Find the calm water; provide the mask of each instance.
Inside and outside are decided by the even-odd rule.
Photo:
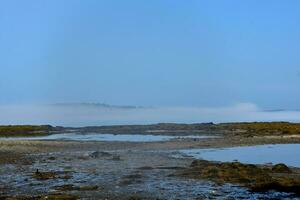
[[[245,147],[239,147],[219,149],[198,149],[182,150],[181,152],[188,156],[192,156],[196,158],[214,161],[230,162],[236,160],[240,162],[247,163],[260,164],[271,163],[275,164],[280,163],[284,163],[289,166],[300,167],[300,144],[279,144],[275,145],[264,145]]]
[[[162,141],[166,141],[176,139],[200,139],[211,138],[215,136],[168,136],[158,135],[126,134],[117,135],[111,134],[92,134],[94,133],[87,134],[69,133],[67,134],[55,134],[47,136],[37,137],[26,137],[4,138],[0,138],[0,140],[62,140],[83,141],[118,141],[139,142],[149,142]]]

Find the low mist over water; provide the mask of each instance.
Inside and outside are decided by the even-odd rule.
[[[271,111],[265,111],[259,108],[255,104],[249,103],[242,103],[231,106],[223,107],[146,107],[124,106],[112,106],[104,104],[64,104],[42,105],[0,105],[0,124],[49,124],[59,126],[87,126],[104,125],[127,124],[144,124],[166,122],[182,123],[219,122],[256,121],[281,121],[300,122],[300,111],[277,110]]]

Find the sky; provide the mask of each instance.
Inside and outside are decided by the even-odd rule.
[[[153,0],[149,1],[131,0],[44,0],[0,0],[0,105],[47,104],[62,102],[102,102],[114,105],[127,105],[173,107],[223,107],[247,102],[263,109],[300,109],[300,31],[300,1],[296,0],[283,1],[279,0],[188,0]]]

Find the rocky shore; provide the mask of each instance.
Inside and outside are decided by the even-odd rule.
[[[290,192],[296,195],[300,195],[300,170],[295,168],[293,169],[288,167],[284,164],[280,163],[275,165],[263,165],[243,164],[239,162],[227,162],[223,163],[206,161],[207,160],[194,160],[191,164],[189,168],[184,169],[177,173],[181,176],[198,179],[212,181],[219,184],[229,183],[233,184],[237,184],[248,188],[252,191],[259,192],[264,192],[273,190],[283,192]]]
[[[300,176],[300,170],[296,168],[277,163],[265,165],[254,165],[235,162],[224,163],[199,160],[189,157],[176,157],[176,152],[182,149],[221,148],[225,147],[248,146],[262,144],[279,144],[300,143],[300,137],[298,137],[297,129],[292,124],[291,132],[280,134],[276,133],[272,135],[268,130],[266,134],[258,134],[248,130],[248,134],[241,130],[239,126],[232,130],[222,131],[210,130],[209,134],[216,133],[221,137],[195,140],[191,138],[177,140],[150,142],[102,142],[58,141],[0,141],[0,199],[11,200],[62,199],[101,199],[112,200],[119,199],[130,200],[147,199],[151,200],[158,199],[236,199],[269,199],[276,198],[295,199],[299,198]],[[182,126],[172,129],[173,125],[168,124],[169,133],[165,130],[164,134],[185,133],[178,131]],[[163,130],[156,127],[150,131],[159,132]],[[262,133],[261,127],[266,124],[259,124],[258,130]],[[205,124],[206,128],[214,124]],[[166,124],[158,126],[166,128]],[[276,130],[283,130],[278,126]],[[198,134],[204,134],[200,130]],[[144,134],[150,132],[145,130]],[[190,133],[186,130],[185,134]]]

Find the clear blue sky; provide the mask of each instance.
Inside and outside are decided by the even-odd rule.
[[[48,103],[63,102],[103,102],[113,104],[161,106],[221,106],[244,102],[252,102],[263,108],[300,108],[300,0],[219,0],[153,0],[149,1],[135,0],[25,0],[0,0],[0,104]]]

